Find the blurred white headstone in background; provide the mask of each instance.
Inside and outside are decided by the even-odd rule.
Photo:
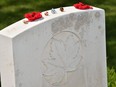
[[[49,14],[49,16],[45,16],[41,19],[25,24],[24,25],[23,20],[17,22],[0,31],[0,67],[1,81],[2,87],[107,87],[106,64],[106,58],[105,25],[105,17],[104,10],[97,8],[93,7],[95,8],[88,10],[78,10],[73,7],[64,7],[65,11],[60,13],[59,8],[55,10],[58,12],[55,14]]]

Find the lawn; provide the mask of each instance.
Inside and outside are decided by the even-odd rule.
[[[24,13],[35,11],[44,11],[53,8],[55,8],[63,6],[70,6],[77,2],[78,1],[82,1],[88,4],[105,9],[106,15],[106,30],[107,52],[107,56],[108,72],[108,87],[116,87],[116,26],[115,28],[116,22],[116,0],[0,0],[0,30],[13,23],[23,18]]]

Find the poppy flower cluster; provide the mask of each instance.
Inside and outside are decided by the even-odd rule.
[[[31,21],[36,21],[34,20],[42,18],[42,16],[41,12],[33,12],[29,13],[24,14],[24,17],[28,19],[29,20],[25,20],[24,23],[26,24]],[[85,4],[81,2],[74,4],[73,6],[78,9],[83,10],[89,9],[93,9],[92,6]],[[62,13],[64,11],[63,7],[61,7],[60,10]],[[56,9],[52,9],[51,11],[54,15],[55,10]],[[47,17],[49,15],[47,11],[45,14]]]
[[[75,8],[83,10],[88,9],[93,9],[92,6],[85,4],[81,2],[77,3],[73,5]]]
[[[24,17],[28,19],[29,21],[33,21],[37,19],[42,18],[42,16],[40,12],[30,12],[32,13],[28,13],[24,14]]]

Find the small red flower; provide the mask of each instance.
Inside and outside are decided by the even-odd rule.
[[[92,6],[85,4],[84,4],[81,2],[78,3],[73,5],[75,8],[83,10],[86,9],[93,9]]]
[[[26,18],[30,21],[33,21],[37,19],[42,18],[42,16],[40,12],[34,12],[30,13],[27,13],[23,16]]]

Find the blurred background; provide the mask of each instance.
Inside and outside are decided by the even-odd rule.
[[[106,37],[107,53],[107,63],[108,69],[107,67],[108,73],[108,87],[116,87],[116,0],[0,0],[0,30],[1,30],[7,26],[15,22],[20,20],[25,17],[23,15],[28,12],[36,11],[40,11],[40,12],[51,9],[52,8],[56,8],[60,7],[71,6],[76,3],[79,2],[81,2],[104,9],[106,13]]]

